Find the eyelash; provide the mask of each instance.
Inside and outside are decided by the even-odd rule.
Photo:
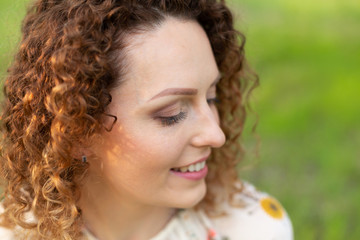
[[[167,117],[159,117],[160,120],[163,126],[170,126],[180,122],[181,121],[185,119],[186,119],[187,115],[187,113],[185,112],[181,112],[178,114],[173,116]]]
[[[185,112],[181,112],[178,114],[173,116],[167,117],[159,117],[160,120],[163,126],[171,126],[180,122],[181,121],[186,119],[187,115],[187,113]],[[217,97],[213,98],[207,99],[207,103],[210,105],[212,104],[216,104],[220,103],[220,100]]]
[[[216,97],[214,98],[207,99],[207,102],[210,106],[210,104],[219,104],[220,102],[220,100]]]

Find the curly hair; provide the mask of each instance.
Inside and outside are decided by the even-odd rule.
[[[258,83],[257,77],[249,71],[244,55],[245,36],[234,29],[232,15],[223,0],[132,0],[128,1],[108,0],[37,0],[29,10],[23,22],[21,44],[12,65],[9,69],[4,88],[4,105],[1,123],[2,138],[0,167],[4,183],[4,192],[2,224],[11,227],[18,225],[32,233],[33,239],[78,239],[81,235],[82,218],[80,209],[77,204],[80,194],[81,181],[90,165],[73,156],[77,147],[90,147],[92,140],[104,127],[104,115],[111,100],[110,90],[116,85],[121,84],[122,74],[125,70],[124,37],[137,31],[147,31],[163,22],[168,16],[197,21],[204,29],[209,39],[219,69],[222,74],[217,93],[221,102],[218,106],[221,124],[227,140],[223,147],[214,151],[209,162],[209,173],[206,179],[208,190],[204,199],[198,205],[209,213],[216,213],[219,201],[229,201],[234,194],[241,191],[241,186],[234,184],[237,180],[236,164],[242,159],[243,151],[239,139],[242,132],[247,112],[247,96]],[[37,221],[28,221],[25,216],[30,211]]]

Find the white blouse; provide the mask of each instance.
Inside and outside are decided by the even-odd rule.
[[[257,191],[251,184],[245,183],[243,192],[235,196],[244,203],[244,207],[233,207],[228,204],[224,205],[227,215],[215,218],[210,218],[203,212],[199,210],[189,209],[183,209],[178,211],[161,232],[149,240],[293,240],[293,231],[291,222],[286,212],[277,200],[265,193]],[[11,230],[0,227],[0,240],[18,240],[13,234]],[[92,240],[99,240],[85,229],[84,231],[85,239]]]

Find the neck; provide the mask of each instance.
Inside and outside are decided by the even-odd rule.
[[[108,188],[98,182],[89,181],[83,186],[82,196],[79,203],[82,213],[83,220],[87,229],[96,237],[100,240],[130,240],[134,239],[139,240],[147,240],[154,236],[163,229],[174,213],[176,211],[171,208],[152,206],[143,204],[132,198],[121,196]]]

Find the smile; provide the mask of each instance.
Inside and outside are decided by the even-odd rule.
[[[196,164],[191,164],[191,165],[179,168],[176,168],[170,169],[177,172],[197,172],[202,170],[203,168],[204,170],[205,165],[205,161],[201,161],[203,162],[194,163]]]

